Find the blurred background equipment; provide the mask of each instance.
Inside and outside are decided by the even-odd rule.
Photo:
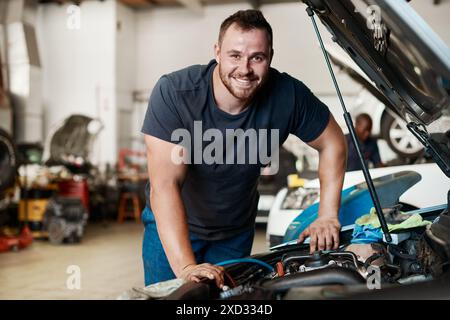
[[[17,145],[18,155],[20,165],[19,170],[19,178],[20,192],[20,196],[18,212],[18,219],[20,223],[27,225],[31,232],[33,238],[38,238],[46,236],[42,233],[43,227],[43,221],[46,208],[48,201],[57,190],[56,186],[51,184],[46,180],[42,183],[38,183],[33,177],[34,174],[29,174],[37,167],[41,165],[43,148],[39,143],[22,143]]]
[[[145,202],[145,195],[144,191],[148,178],[147,168],[146,153],[144,152],[128,149],[122,149],[119,151],[118,170],[118,185],[120,192],[120,196],[117,221],[121,223],[131,214],[138,224],[140,222],[140,218],[143,206]]]
[[[297,173],[296,164],[297,159],[295,155],[289,151],[284,146],[279,149],[279,169],[276,175],[264,175],[264,171],[260,177],[259,182],[257,187],[260,194],[256,219],[256,223],[263,224],[267,224],[269,213],[275,200],[276,195],[279,190],[286,186],[286,178],[288,175]],[[265,169],[269,169],[267,166]]]
[[[18,218],[21,223],[28,225],[34,238],[39,238],[46,237],[46,233],[43,230],[43,221],[48,203],[52,196],[57,193],[57,187],[54,185],[47,185],[49,186],[42,187],[36,186],[30,189],[23,185],[20,190],[19,213]]]
[[[89,193],[89,189],[87,180],[85,177],[75,176],[72,179],[62,180],[58,182],[58,188],[59,192],[58,193],[60,197],[72,198],[76,198],[80,199],[82,205],[83,205],[86,212],[89,212],[90,208]]]
[[[9,216],[13,207],[12,198],[14,193],[13,188],[16,181],[18,162],[16,147],[10,135],[0,128],[0,229],[0,252],[2,252],[21,249],[26,247],[32,243],[32,237],[26,220],[20,231],[7,228],[7,224],[11,222]]]
[[[70,115],[60,124],[54,128],[52,133],[48,135],[45,145],[43,158],[47,166],[65,165],[72,173],[87,173],[91,167],[91,159],[93,143],[100,132],[103,128],[101,121],[84,115]]]
[[[16,148],[6,133],[2,135],[1,159],[2,173],[4,177],[2,185],[13,186],[17,171],[18,206],[15,210],[10,204],[8,212],[9,218],[6,225],[17,228],[22,227],[29,231],[34,238],[50,239],[51,243],[58,244],[65,242],[79,242],[82,238],[89,214],[90,206],[90,190],[102,190],[101,186],[103,182],[95,167],[91,165],[90,156],[93,141],[98,133],[102,128],[102,124],[98,121],[89,117],[73,115],[66,119],[49,137],[45,150],[40,143],[21,143]],[[101,207],[105,201],[105,197],[99,195],[95,197],[95,208]]]
[[[17,163],[17,153],[16,148],[11,136],[4,130],[0,128],[0,192],[2,192],[13,185],[15,180],[16,175]]]
[[[56,197],[51,199],[46,208],[44,223],[44,228],[48,233],[48,237],[51,243],[58,244],[65,242],[73,243],[81,241],[88,216],[86,208],[80,199],[68,197]]]

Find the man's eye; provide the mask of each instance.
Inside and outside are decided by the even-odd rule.
[[[239,55],[232,55],[230,56],[234,59],[239,59]]]
[[[256,56],[252,59],[255,61],[259,62],[263,61],[263,57],[259,56]]]

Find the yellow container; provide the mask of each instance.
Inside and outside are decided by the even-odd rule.
[[[306,180],[299,177],[298,174],[289,174],[287,178],[288,187],[290,188],[294,188],[303,187],[306,181]]]
[[[48,199],[30,199],[26,201],[24,200],[20,200],[19,203],[19,221],[24,221],[26,220],[36,222],[42,222],[45,212],[48,201]],[[27,202],[28,212],[26,213],[25,211],[25,202]],[[29,215],[26,218],[26,214]]]

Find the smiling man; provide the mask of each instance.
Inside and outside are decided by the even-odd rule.
[[[299,241],[311,236],[310,251],[338,248],[339,239],[338,211],[346,161],[346,143],[341,130],[327,108],[301,81],[270,67],[274,52],[272,29],[259,10],[246,10],[237,12],[222,22],[217,43],[214,47],[215,59],[205,65],[196,65],[162,76],[153,90],[142,129],[147,146],[149,181],[148,201],[142,217],[145,227],[143,245],[143,256],[146,285],[178,277],[188,280],[198,281],[202,278],[214,279],[219,287],[224,283],[223,268],[215,264],[225,260],[242,258],[250,254],[254,235],[254,226],[258,200],[257,183],[263,168],[276,168],[277,149],[291,133],[320,152],[319,176],[321,183],[321,199],[318,219],[300,236]],[[267,151],[271,158],[270,164],[262,159],[261,150]]]

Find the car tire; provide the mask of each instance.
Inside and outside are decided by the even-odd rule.
[[[0,192],[10,187],[14,184],[16,175],[17,167],[17,151],[15,145],[11,136],[7,132],[0,128],[0,184]]]
[[[423,146],[421,144],[407,128],[405,122],[399,119],[394,117],[390,113],[385,112],[382,118],[381,129],[381,134],[382,138],[386,141],[389,146],[399,157],[404,158],[417,158],[421,156],[424,152]]]
[[[62,244],[66,236],[66,231],[67,225],[65,220],[60,218],[54,217],[50,220],[48,227],[48,229],[49,239],[51,243],[57,245]]]

